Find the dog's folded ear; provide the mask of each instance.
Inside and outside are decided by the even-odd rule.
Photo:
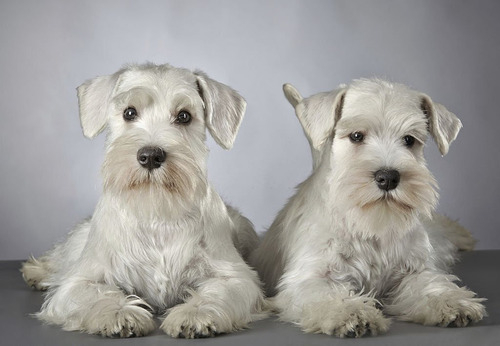
[[[440,152],[443,156],[447,154],[450,145],[456,138],[462,126],[461,122],[456,115],[449,111],[441,104],[433,102],[429,96],[422,94],[421,97],[421,108],[428,119],[429,132],[438,146]]]
[[[79,105],[80,120],[83,131],[85,137],[92,138],[96,136],[104,130],[107,122],[108,106],[110,103],[110,99],[117,81],[119,73],[114,73],[116,74],[105,76],[101,76],[87,81],[78,87],[77,90]]]
[[[205,112],[205,119],[206,125],[211,135],[218,144],[225,149],[231,149],[238,131],[246,109],[246,102],[243,97],[227,85],[220,83],[210,78],[201,71],[195,71],[200,94],[204,102]]]
[[[294,108],[297,116],[301,124],[307,138],[313,150],[320,151],[322,146],[325,142],[332,135],[336,123],[340,118],[346,89],[344,87],[328,92],[319,93],[304,99],[300,94],[297,89],[290,84],[283,84],[283,90],[286,98]]]

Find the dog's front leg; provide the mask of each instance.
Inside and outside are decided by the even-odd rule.
[[[457,277],[433,270],[426,270],[421,272],[408,275],[401,282],[389,295],[388,303],[385,307],[385,311],[403,320],[429,325],[465,327],[470,323],[480,321],[486,314],[485,307],[480,303],[486,299],[476,298],[476,294],[464,287],[459,287],[453,282],[457,280]]]
[[[66,330],[77,330],[109,337],[122,337],[141,336],[149,333],[156,327],[150,306],[137,296],[127,296],[116,286],[83,278],[74,275],[62,281],[60,285],[50,288],[45,301],[40,312],[37,316],[42,320],[48,323],[60,325]]]
[[[196,338],[210,337],[222,333],[227,333],[244,328],[252,321],[262,316],[263,297],[256,274],[243,263],[231,263],[227,262],[219,266],[219,270],[214,276],[200,283],[196,290],[189,291],[191,296],[184,303],[170,309],[161,326],[165,333],[173,337]],[[220,270],[223,266],[227,269]]]
[[[297,323],[305,332],[314,333],[322,333],[339,337],[360,337],[366,334],[376,335],[387,331],[391,321],[384,317],[376,299],[368,295],[356,293],[349,283],[335,283],[328,279],[319,275],[315,276],[313,270],[296,272],[290,271],[284,276],[280,286],[280,292],[273,300],[282,320]]]

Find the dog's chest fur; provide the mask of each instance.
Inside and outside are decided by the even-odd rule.
[[[135,227],[131,227],[119,235],[122,239],[118,242],[109,256],[110,266],[113,270],[108,273],[113,276],[108,279],[112,281],[128,294],[134,294],[140,296],[160,312],[183,301],[188,295],[188,289],[194,289],[203,280],[210,276],[209,266],[205,256],[206,246],[203,236],[197,233],[192,224],[188,222],[145,222],[135,223]]]
[[[325,276],[335,282],[349,282],[356,292],[373,292],[376,296],[381,297],[395,285],[404,275],[423,268],[427,255],[420,245],[426,242],[426,235],[417,229],[398,239],[390,238],[380,239],[351,236],[338,236],[328,239],[325,243],[325,255],[327,255],[327,265]]]

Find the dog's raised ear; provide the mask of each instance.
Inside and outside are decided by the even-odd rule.
[[[292,85],[288,83],[287,83],[283,85],[283,90],[286,98],[289,102],[294,108],[301,102],[302,102],[303,98],[300,94],[298,90]]]
[[[220,83],[210,78],[204,73],[200,71],[195,71],[200,94],[204,102],[205,114],[205,119],[206,125],[211,135],[220,146],[225,149],[231,149],[238,131],[246,109],[246,102],[243,97],[227,85]]]
[[[443,156],[447,154],[450,145],[456,138],[462,126],[461,122],[456,115],[449,111],[441,104],[433,102],[429,96],[422,94],[421,97],[421,108],[428,120],[429,131],[437,145],[440,152]]]
[[[343,105],[346,88],[344,87],[328,92],[319,93],[304,99],[300,94],[297,89],[290,84],[283,84],[283,90],[286,98],[294,108],[297,116],[300,122],[313,151],[321,151],[322,146],[332,134],[336,123],[340,119]]]
[[[79,103],[79,108],[80,120],[84,136],[88,138],[93,138],[103,131],[107,123],[108,109],[113,92],[115,88],[118,77],[121,71],[120,71],[112,75],[101,76],[87,81],[78,87],[77,91]]]

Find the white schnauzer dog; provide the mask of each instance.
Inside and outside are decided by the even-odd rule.
[[[310,177],[298,186],[298,190],[278,215],[251,258],[265,285],[282,320],[296,323],[306,332],[323,333],[340,337],[358,337],[368,334],[376,335],[388,330],[390,321],[383,313],[394,316],[401,320],[440,326],[463,326],[482,319],[486,312],[481,299],[469,290],[454,283],[458,278],[447,273],[448,267],[455,261],[455,249],[472,249],[474,242],[469,232],[449,219],[433,212],[437,202],[436,182],[427,168],[422,149],[430,132],[442,155],[446,154],[462,125],[458,118],[426,95],[401,85],[375,79],[371,80],[361,79],[333,91],[317,94],[304,99],[294,87],[284,84],[285,95],[294,108],[311,146],[313,158],[313,171]]]
[[[235,90],[208,77],[200,71],[195,72],[166,65],[145,64],[126,67],[114,74],[95,78],[78,87],[81,123],[85,137],[92,138],[108,127],[105,161],[103,165],[103,192],[92,218],[77,226],[65,241],[38,259],[32,258],[24,263],[21,271],[27,283],[35,288],[48,291],[38,317],[47,323],[60,325],[66,330],[77,330],[110,337],[126,337],[147,335],[156,327],[153,313],[167,313],[160,328],[170,336],[190,338],[211,336],[244,328],[250,322],[262,316],[264,300],[260,282],[257,275],[244,260],[259,241],[251,223],[234,209],[226,205],[207,180],[206,163],[207,153],[205,127],[217,143],[226,149],[231,148],[246,108],[246,102]]]

